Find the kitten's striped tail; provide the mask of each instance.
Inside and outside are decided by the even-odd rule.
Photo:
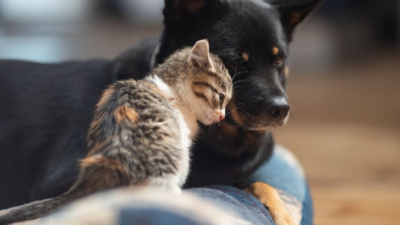
[[[37,202],[35,202],[20,206],[13,209],[8,213],[0,217],[0,225],[7,225],[12,223],[25,221],[34,219],[48,215],[58,210],[62,206],[67,203],[73,200],[77,199],[94,191],[90,190],[86,187],[74,187],[69,191],[58,197]]]

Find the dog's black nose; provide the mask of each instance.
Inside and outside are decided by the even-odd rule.
[[[281,120],[285,118],[288,114],[290,108],[288,103],[286,99],[282,98],[275,98],[268,106],[268,113],[273,119],[277,120]]]

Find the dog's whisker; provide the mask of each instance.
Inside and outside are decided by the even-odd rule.
[[[244,83],[249,81],[246,80],[240,80],[238,81],[233,83],[234,86],[238,84],[239,83]]]
[[[236,62],[235,72],[234,73],[236,74],[238,65]],[[235,74],[232,79],[232,82],[233,80],[236,75]]]
[[[236,73],[235,71],[235,74],[232,79],[233,82],[235,78],[235,77],[245,72],[243,71]]]

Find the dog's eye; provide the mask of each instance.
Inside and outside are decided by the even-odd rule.
[[[281,69],[284,64],[285,58],[286,57],[280,57],[276,58],[276,59],[273,64],[276,69]]]

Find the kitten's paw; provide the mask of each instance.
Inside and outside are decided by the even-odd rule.
[[[274,188],[267,184],[260,182],[256,182],[249,187],[244,190],[257,198],[268,210],[270,214],[276,225],[298,225],[289,214],[280,198],[278,192]]]

